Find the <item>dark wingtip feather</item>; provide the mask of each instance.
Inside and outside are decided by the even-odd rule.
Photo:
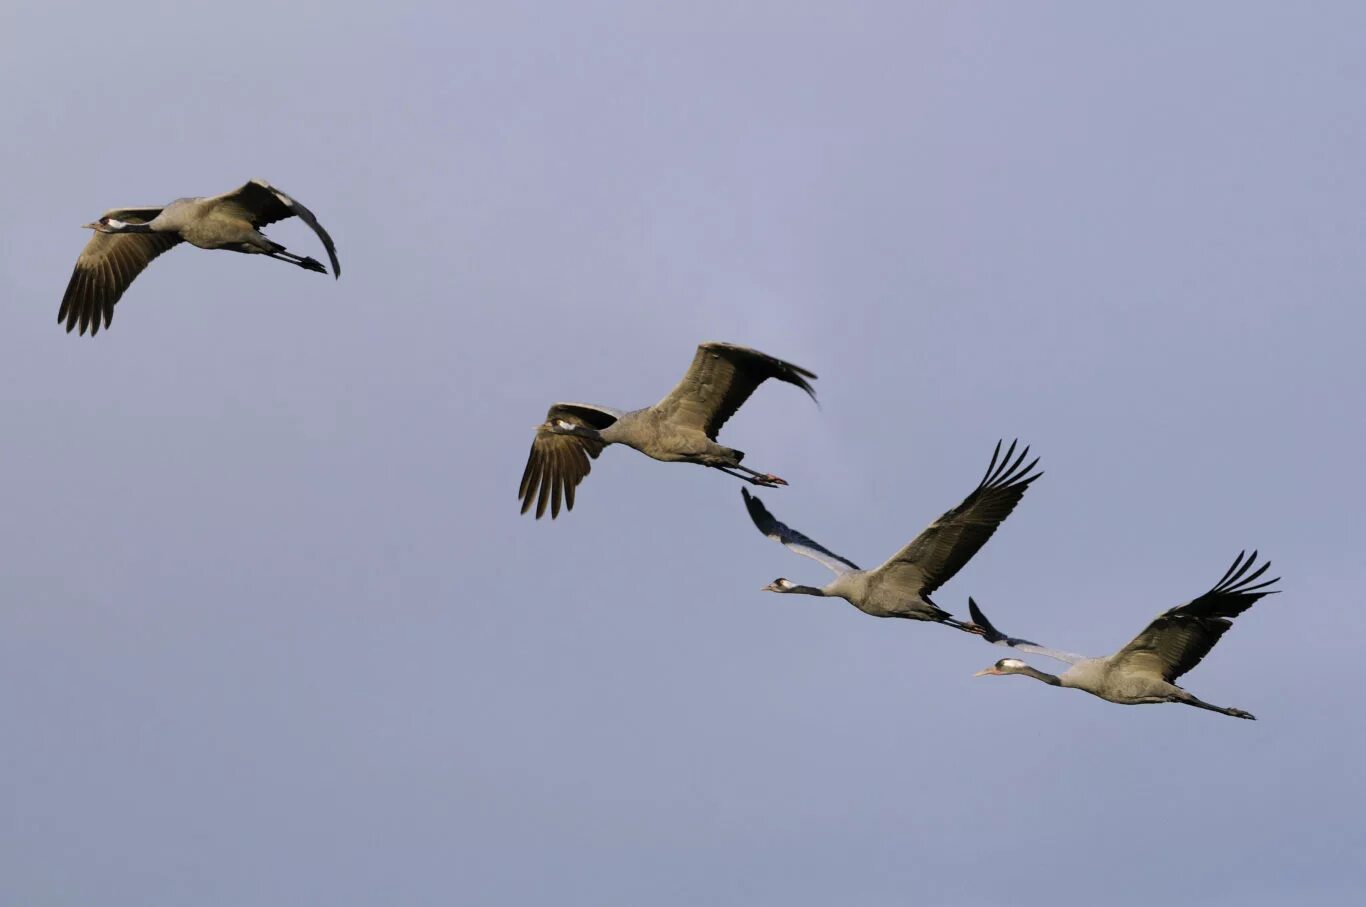
[[[1217,590],[1223,586],[1238,569],[1247,551],[1243,550],[1239,554],[1226,572],[1216,584],[1213,588]]]
[[[759,498],[742,488],[742,494],[749,514],[756,527],[762,532],[766,534],[770,531],[775,520]]]
[[[804,376],[814,379],[817,377],[812,373],[784,361],[774,359],[778,366],[772,373],[778,379],[801,388],[819,406],[819,402],[814,389]]]
[[[1254,582],[1270,569],[1272,563],[1268,560],[1250,574],[1248,572],[1256,562],[1258,551],[1254,550],[1249,557],[1245,549],[1238,556],[1220,580],[1211,590],[1209,594],[1243,594],[1254,593],[1278,581],[1279,577],[1259,583]]]
[[[1019,468],[1029,454],[1030,448],[1027,444],[1023,449],[1009,466],[1002,469],[998,482],[998,484],[1003,485],[1009,484],[1015,477],[1019,475]],[[1013,451],[1018,439],[1012,442],[1011,450]],[[1006,459],[1009,460],[1009,454]]]
[[[984,638],[989,642],[995,642],[1006,638],[984,615],[973,598],[969,597],[968,603],[970,616],[974,624],[982,629]]]
[[[996,468],[1002,444],[1004,439],[1000,439],[995,446],[991,460],[979,484],[979,488],[987,485],[992,475]]]
[[[1036,457],[1025,465],[1025,461],[1030,451],[1030,446],[1026,446],[1017,454],[1018,439],[1014,439],[1002,457],[1001,449],[1004,443],[1003,439],[997,441],[991,461],[982,479],[979,483],[978,490],[994,489],[1012,487],[1024,488],[1041,476],[1043,472],[1031,474],[1042,458]]]
[[[535,455],[534,444],[529,455],[519,484],[518,497],[525,499],[532,482],[532,478],[536,468],[537,459]],[[522,511],[525,512],[525,506]]]
[[[544,516],[550,501],[550,490],[554,479],[553,472],[549,463],[543,463],[537,498],[536,518],[540,519]]]
[[[1271,562],[1267,561],[1253,573],[1241,579],[1239,585],[1245,589],[1249,588],[1251,584],[1267,571],[1271,567]]]

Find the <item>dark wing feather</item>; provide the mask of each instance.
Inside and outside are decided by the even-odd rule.
[[[547,413],[546,422],[538,428],[519,487],[518,495],[522,502],[521,513],[525,514],[535,502],[537,519],[541,518],[549,507],[552,519],[558,517],[562,500],[566,510],[573,510],[576,486],[591,472],[591,460],[598,456],[605,445],[601,441],[553,432],[547,427],[560,420],[584,427],[602,430],[617,420],[614,414],[588,406],[561,403],[553,405]]]
[[[1113,662],[1128,671],[1154,674],[1171,683],[1198,665],[1232,624],[1231,620],[1250,608],[1260,598],[1278,591],[1267,589],[1280,578],[1256,582],[1270,567],[1270,561],[1249,574],[1258,554],[1255,550],[1249,557],[1242,551],[1220,581],[1211,590],[1191,601],[1168,610],[1154,620],[1139,635],[1116,654]]]
[[[878,569],[884,579],[905,589],[908,594],[928,596],[955,575],[989,540],[1002,522],[1009,516],[1031,483],[1041,476],[1043,472],[1031,473],[1038,461],[1037,457],[1025,465],[1028,447],[1015,456],[1016,441],[1001,457],[1001,443],[997,443],[991,462],[981,482],[959,505],[944,514]]]
[[[1057,650],[1022,638],[1011,637],[998,630],[985,616],[973,598],[969,596],[969,611],[973,623],[982,630],[982,637],[988,643],[1017,649],[1024,652],[1038,654],[1071,664],[1086,660],[1086,656],[1061,650]]]
[[[677,386],[653,408],[664,411],[675,423],[697,427],[714,440],[722,427],[765,379],[773,378],[798,386],[815,399],[814,391],[807,379],[817,378],[811,372],[753,349],[720,342],[708,342],[699,345],[692,364]]]
[[[777,520],[757,497],[749,493],[747,489],[741,489],[748,512],[757,528],[767,537],[775,540],[796,553],[816,560],[839,575],[861,569],[850,560],[834,553],[809,537]]]
[[[1175,607],[1166,612],[1163,616],[1174,615],[1233,618],[1241,614],[1261,598],[1276,591],[1267,588],[1278,581],[1279,577],[1257,583],[1258,579],[1271,567],[1269,561],[1249,573],[1259,553],[1255,551],[1249,556],[1242,551],[1220,581],[1207,592],[1192,601]]]
[[[181,242],[179,235],[167,233],[111,234],[96,231],[79,256],[59,309],[58,322],[65,324],[68,332],[78,328],[80,334],[97,334],[101,327],[108,327],[112,321],[114,306],[137,276],[159,255]],[[162,209],[144,209],[113,209],[104,215],[131,223],[147,223]]]
[[[334,277],[340,277],[340,267],[333,240],[309,209],[290,196],[263,180],[252,179],[237,190],[215,197],[221,203],[235,207],[258,229],[295,215],[312,229],[322,242],[331,260]]]

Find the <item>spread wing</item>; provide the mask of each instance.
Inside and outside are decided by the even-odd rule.
[[[333,240],[309,209],[288,195],[261,179],[253,179],[237,189],[214,198],[220,204],[233,206],[258,229],[295,215],[309,226],[321,240],[330,258],[334,277],[340,277],[340,267]]]
[[[1017,649],[1023,652],[1041,655],[1071,664],[1075,664],[1088,659],[1087,656],[1046,647],[1028,640],[1006,636],[986,619],[974,599],[969,597],[969,610],[973,623],[983,630],[983,639],[989,643]]]
[[[88,329],[92,337],[112,322],[114,306],[137,276],[159,255],[181,242],[179,235],[160,233],[139,233],[109,234],[96,231],[78,258],[59,309],[58,322],[65,323],[67,333],[79,327],[79,334],[85,334]],[[161,208],[110,209],[104,216],[136,224],[151,222],[160,212]]]
[[[619,415],[616,411],[584,404],[558,403],[549,408],[545,422],[537,430],[520,484],[518,495],[522,502],[521,513],[525,514],[535,501],[537,519],[541,518],[549,507],[553,519],[557,517],[563,500],[566,510],[573,510],[576,486],[591,472],[591,460],[600,454],[605,444],[592,439],[552,432],[548,427],[559,421],[582,427],[601,430],[616,422]]]
[[[761,501],[745,489],[741,490],[748,512],[757,528],[766,536],[780,543],[796,553],[817,561],[838,575],[861,569],[851,561],[835,554],[809,537],[774,518]]]
[[[1257,579],[1269,569],[1270,561],[1249,574],[1258,554],[1255,550],[1249,557],[1242,551],[1224,576],[1212,589],[1194,600],[1171,609],[1156,618],[1140,634],[1113,657],[1113,663],[1130,671],[1155,675],[1170,683],[1195,667],[1232,625],[1231,619],[1243,613],[1262,597],[1279,591],[1267,589],[1280,578],[1256,583]]]
[[[1015,457],[1016,441],[1001,457],[1001,442],[997,443],[991,462],[981,482],[958,506],[945,513],[905,547],[876,570],[884,576],[883,582],[891,582],[913,595],[928,596],[956,574],[985,544],[1013,510],[1027,489],[1042,473],[1031,473],[1038,462],[1037,458],[1023,466],[1029,447]]]
[[[702,429],[713,441],[721,428],[764,380],[774,378],[798,386],[815,399],[814,390],[806,379],[816,379],[816,374],[753,349],[720,342],[707,342],[699,345],[692,364],[677,386],[653,408],[666,413],[673,422]]]

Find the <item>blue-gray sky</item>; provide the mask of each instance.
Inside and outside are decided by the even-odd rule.
[[[0,535],[0,902],[44,905],[981,904],[1099,896],[1114,904],[1342,904],[1363,885],[1362,703],[1363,291],[1366,287],[1366,9],[1355,3],[701,3],[77,4],[11,2],[0,26],[0,104],[5,124],[0,413],[5,421]],[[732,479],[611,448],[581,488],[577,510],[552,524],[519,516],[514,495],[533,428],[556,399],[639,407],[663,396],[705,338],[747,343],[817,371],[820,409],[787,385],[763,386],[721,436],[792,485],[763,495],[777,515],[861,563],[878,563],[974,486],[998,436],[1031,442],[1048,472],[979,557],[936,597],[958,614],[972,593],[1005,629],[1097,655],[1122,646],[1154,613],[1204,591],[1245,546],[1271,557],[1286,591],[1251,610],[1185,683],[1197,696],[1257,713],[1256,724],[1175,706],[1124,708],[1022,679],[972,679],[1003,652],[934,625],[869,619],[841,602],[761,594],[775,576],[821,581],[825,573],[756,534]],[[258,175],[310,205],[338,241],[340,282],[262,259],[179,248],[143,273],[97,339],[64,335],[54,315],[89,221],[107,208],[224,191]],[[305,255],[322,250],[293,220],[269,232]]]

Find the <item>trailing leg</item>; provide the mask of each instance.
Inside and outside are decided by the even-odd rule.
[[[754,484],[761,484],[771,487],[778,485],[788,485],[786,481],[774,475],[766,473],[761,473],[744,466],[737,463],[733,468],[737,469],[753,477],[757,480]]]
[[[272,258],[294,264],[308,270],[326,274],[326,267],[316,260],[310,257],[293,255],[282,248],[265,254]]]
[[[1222,707],[1207,703],[1188,693],[1177,700],[1185,704],[1239,718],[1250,720],[1255,720],[1255,716],[1250,713],[1240,709],[1229,707]]]
[[[981,636],[985,636],[985,630],[981,627],[975,624],[968,622],[964,622],[952,617],[945,617],[940,619],[940,622],[973,635]]]
[[[778,487],[789,483],[776,476],[761,474],[740,466],[725,466],[717,464],[709,464],[713,468],[752,484],[764,487]],[[743,474],[734,470],[744,470]]]

